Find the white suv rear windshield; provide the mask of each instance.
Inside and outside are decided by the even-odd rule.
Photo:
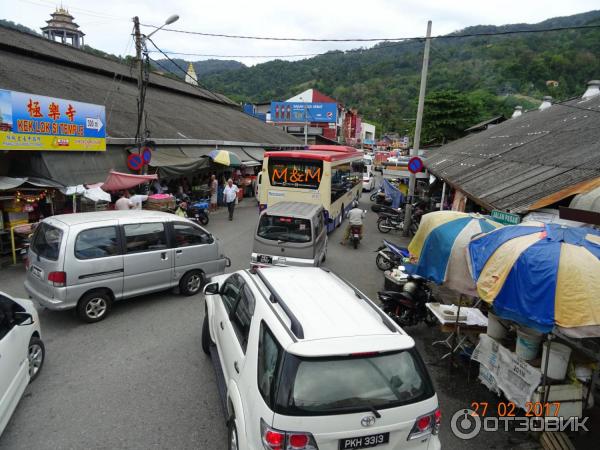
[[[286,354],[276,398],[276,412],[288,415],[323,415],[356,412],[395,407],[424,400],[431,397],[434,393],[431,382],[421,359],[416,351],[409,350],[397,352],[380,354],[361,354],[347,357],[325,358],[300,358],[290,354]]]
[[[305,243],[311,241],[311,225],[310,220],[306,219],[290,217],[276,216],[263,214],[260,219],[257,233],[259,237],[270,240],[282,241],[296,243]]]

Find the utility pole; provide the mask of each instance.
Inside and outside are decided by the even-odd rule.
[[[141,126],[143,118],[143,111],[142,107],[143,99],[143,71],[142,48],[143,44],[140,29],[139,16],[133,17],[134,29],[134,36],[136,52],[136,68],[138,73],[137,82],[138,91],[137,108],[137,124],[135,138],[135,144],[139,154],[141,157]]]
[[[307,106],[305,102],[304,107],[304,117],[305,121],[304,132],[304,141],[306,147],[308,144],[308,115]]]
[[[430,51],[431,35],[432,21],[428,21],[425,43],[419,95],[415,130],[415,134],[413,146],[410,152],[410,157],[418,156],[421,134],[425,95],[427,79],[429,56]],[[405,213],[403,229],[403,235],[408,236],[412,220],[412,204],[415,193],[416,179],[416,174],[411,173],[409,179],[409,190]]]

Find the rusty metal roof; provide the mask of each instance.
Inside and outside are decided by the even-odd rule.
[[[424,163],[431,172],[466,193],[469,197],[487,209],[498,209],[519,213],[527,211],[533,206],[552,196],[560,197],[560,193],[570,187],[600,177],[600,95],[586,100],[579,98],[553,105],[545,110],[535,110],[506,121],[484,131],[459,139],[430,152]]]

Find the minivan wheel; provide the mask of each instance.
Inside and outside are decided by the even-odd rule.
[[[239,448],[238,436],[237,429],[235,423],[235,417],[231,417],[228,424],[228,449],[231,450],[238,450]]]
[[[210,334],[208,319],[207,315],[206,314],[203,323],[201,339],[202,350],[203,350],[205,354],[210,355],[210,348],[213,343]]]
[[[31,382],[35,379],[41,370],[45,359],[45,347],[41,339],[35,336],[32,336],[29,343],[28,350],[28,358],[30,381]]]
[[[205,284],[204,275],[199,271],[192,271],[185,274],[181,279],[179,284],[181,295],[189,296],[197,294]]]
[[[97,322],[104,319],[108,314],[111,307],[112,301],[109,295],[104,292],[90,292],[82,297],[78,303],[77,308],[77,313],[80,319],[89,323]]]

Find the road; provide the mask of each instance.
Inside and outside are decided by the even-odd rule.
[[[202,295],[184,297],[168,292],[116,303],[109,318],[96,324],[83,324],[70,312],[39,311],[43,335],[47,349],[47,358],[42,372],[36,381],[30,385],[0,440],[0,449],[213,449],[226,449],[226,431],[212,366],[200,349],[200,331],[204,313]],[[440,364],[439,358],[443,352],[429,345],[439,337],[437,329],[421,325],[407,330],[414,338],[428,366],[438,393],[443,415],[441,439],[445,449],[474,449],[537,448],[527,443],[525,434],[485,433],[470,441],[461,441],[452,435],[448,421],[455,411],[469,406],[471,401],[494,400],[477,380],[477,369],[450,369],[446,362]],[[366,221],[365,237],[358,250],[339,245],[341,229],[330,234],[327,266],[354,283],[372,299],[383,286],[383,275],[375,266],[373,250],[380,244],[382,236],[376,229],[374,213],[368,213]],[[207,228],[223,240],[227,255],[232,259],[231,271],[248,267],[257,212],[253,200],[247,199],[240,203],[233,222],[227,221],[223,210],[213,214]],[[24,296],[22,267],[0,270],[0,289],[17,296]],[[369,209],[368,197],[364,194],[362,207]],[[391,239],[402,242],[398,234],[391,234]]]

